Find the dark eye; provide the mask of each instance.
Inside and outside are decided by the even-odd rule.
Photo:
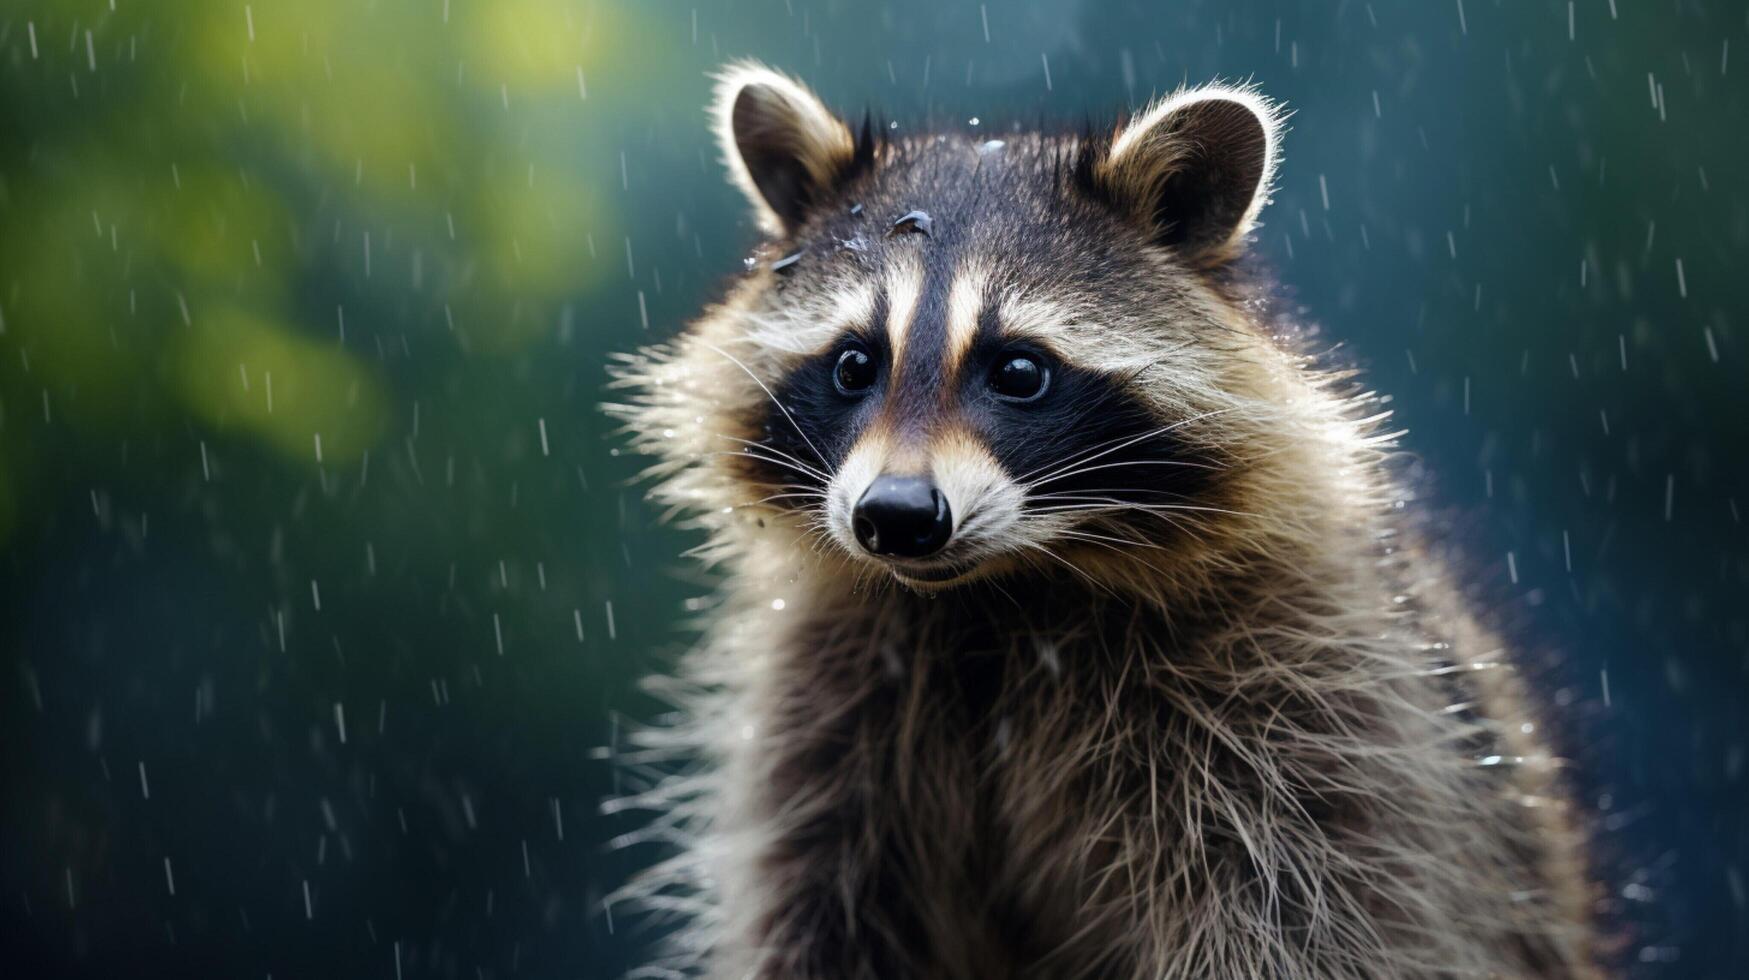
[[[1050,376],[1048,367],[1039,356],[1023,352],[1009,352],[1000,356],[990,376],[990,386],[996,394],[1006,399],[1022,402],[1032,401],[1041,396],[1048,387]]]
[[[859,394],[866,391],[873,386],[876,376],[876,364],[869,352],[860,346],[852,346],[843,350],[839,355],[833,374],[835,385],[844,394]]]

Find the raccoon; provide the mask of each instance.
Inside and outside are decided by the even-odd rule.
[[[1379,399],[1307,353],[1246,272],[1245,245],[1272,189],[1285,113],[1252,88],[1211,85],[1170,94],[1108,131],[915,133],[841,121],[801,82],[755,63],[721,71],[711,114],[728,170],[765,236],[742,278],[676,339],[622,360],[623,414],[637,449],[654,456],[653,498],[704,535],[696,554],[722,576],[697,648],[654,688],[678,705],[675,724],[639,733],[639,760],[669,774],[612,806],[656,811],[645,839],[679,847],[623,893],[682,919],[667,956],[644,975],[779,978],[1591,978],[1603,975],[1582,841],[1558,768],[1506,654],[1450,577],[1452,561],[1419,532]]]

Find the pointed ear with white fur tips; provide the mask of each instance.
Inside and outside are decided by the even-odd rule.
[[[1250,89],[1209,86],[1180,92],[1157,101],[1117,133],[1103,159],[1094,164],[1093,179],[1103,195],[1142,224],[1158,243],[1172,249],[1194,265],[1212,268],[1236,257],[1269,195],[1283,116],[1278,107]]]
[[[718,74],[711,114],[714,130],[732,180],[750,200],[761,229],[779,237],[793,232],[854,163],[857,147],[848,128],[803,83],[753,61],[732,63]]]

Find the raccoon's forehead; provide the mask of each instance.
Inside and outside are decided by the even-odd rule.
[[[1011,331],[1037,327],[1049,308],[1084,305],[1114,296],[1112,283],[1158,272],[1141,235],[1078,191],[1066,171],[1074,161],[1074,140],[1024,135],[1002,141],[944,134],[892,143],[875,165],[816,206],[774,263],[773,298],[795,314],[813,344],[827,343],[848,329],[892,338],[898,346],[912,323],[952,332],[964,343],[968,319],[1000,317]]]
[[[979,141],[962,134],[939,134],[889,142],[861,178],[846,185],[846,193],[865,195],[871,203],[894,206],[914,197],[936,197],[979,218],[990,219],[1013,213],[1016,206],[1037,206],[1053,200],[1061,186],[1059,158],[1074,154],[1074,141],[1032,134],[1018,134],[1007,140],[997,139]],[[1010,194],[1006,199],[986,199],[982,194],[1000,186]]]

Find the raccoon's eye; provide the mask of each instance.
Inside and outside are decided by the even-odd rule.
[[[847,347],[840,353],[833,374],[834,383],[840,392],[849,395],[859,394],[868,390],[875,383],[877,368],[874,359],[866,349],[859,345]]]
[[[990,375],[989,383],[992,390],[1002,398],[1019,402],[1029,402],[1041,397],[1048,387],[1050,378],[1049,368],[1039,356],[1026,352],[1015,351],[1002,354],[998,359]]]

